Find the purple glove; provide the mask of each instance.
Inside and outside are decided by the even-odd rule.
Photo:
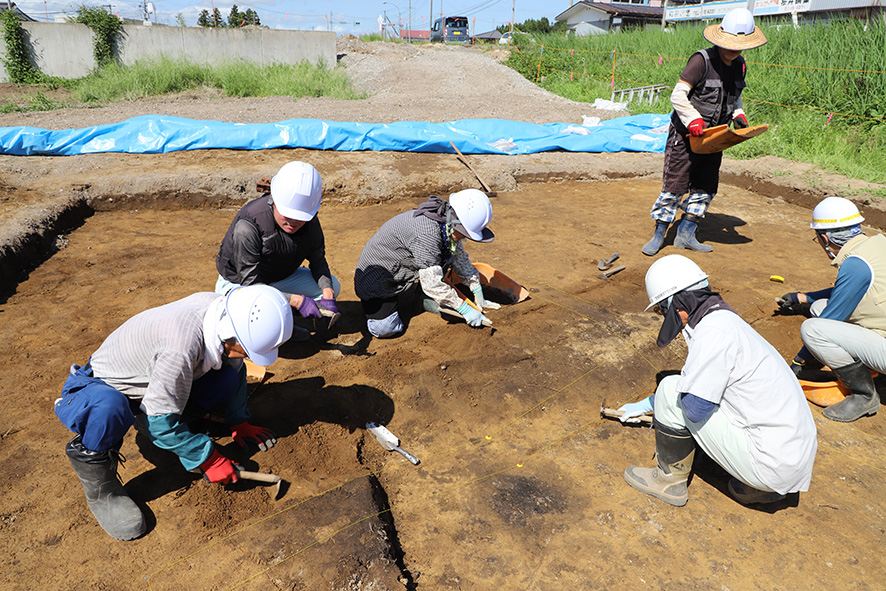
[[[332,299],[321,298],[319,301],[319,305],[324,308],[330,312],[334,313],[339,313],[339,310],[336,301]]]
[[[301,305],[297,307],[298,312],[304,317],[312,317],[318,319],[322,317],[316,302],[311,298],[307,296],[303,296],[303,300]]]

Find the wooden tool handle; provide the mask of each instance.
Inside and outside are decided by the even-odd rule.
[[[613,418],[620,418],[624,413],[624,411],[609,408],[601,407],[601,415],[606,417]],[[648,414],[633,417],[637,419],[642,423],[651,424],[653,420],[653,416]]]
[[[238,472],[238,477],[249,480],[270,483],[276,483],[282,480],[280,476],[273,474],[245,471],[242,470]]]

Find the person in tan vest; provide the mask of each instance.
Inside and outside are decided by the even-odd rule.
[[[882,235],[866,236],[859,225],[865,220],[851,201],[840,197],[827,197],[814,208],[811,226],[820,244],[838,271],[835,286],[814,292],[786,294],[776,300],[782,312],[795,313],[807,306],[810,317],[801,325],[801,335],[804,346],[791,363],[795,374],[800,375],[810,361],[827,365],[850,392],[846,398],[826,408],[823,413],[826,418],[842,422],[850,422],[878,412],[880,401],[870,370],[886,374],[886,238]]]

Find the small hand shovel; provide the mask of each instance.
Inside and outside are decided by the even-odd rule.
[[[414,465],[418,465],[420,460],[408,452],[399,447],[399,439],[383,426],[371,422],[366,424],[366,429],[373,434],[385,450],[390,451],[396,451],[402,455]]]

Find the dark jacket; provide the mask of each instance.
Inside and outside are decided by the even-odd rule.
[[[716,46],[696,52],[702,55],[705,63],[705,75],[688,93],[689,100],[702,116],[706,128],[729,123],[743,90],[746,86],[745,77],[745,59],[740,55],[728,66],[722,62]],[[689,132],[675,112],[671,120],[678,132],[684,135]]]
[[[307,222],[295,234],[288,234],[281,229],[274,220],[272,199],[266,195],[248,203],[240,209],[230,226],[221,244],[216,263],[219,274],[227,280],[240,285],[268,284],[284,279],[292,274],[307,260],[311,272],[321,289],[332,287],[331,274],[325,255],[325,240],[318,216]]]

